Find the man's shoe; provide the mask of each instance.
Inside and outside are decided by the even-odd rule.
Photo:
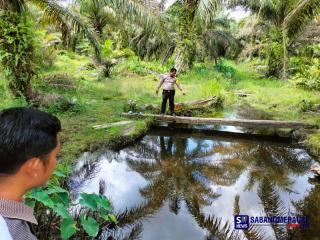
[[[175,113],[171,113],[171,116],[176,117],[176,114]]]

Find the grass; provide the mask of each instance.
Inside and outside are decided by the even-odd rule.
[[[55,64],[51,68],[44,70],[38,79],[34,81],[34,87],[46,93],[59,93],[77,102],[77,109],[63,113],[59,112],[54,106],[44,109],[55,114],[61,119],[63,128],[61,135],[63,145],[61,157],[64,163],[71,164],[75,162],[79,153],[86,151],[92,151],[105,146],[118,147],[138,137],[148,129],[148,121],[133,121],[134,130],[129,134],[125,133],[129,126],[119,126],[104,130],[93,130],[91,126],[112,122],[124,120],[121,114],[125,106],[129,100],[135,100],[140,107],[148,103],[161,104],[161,95],[157,96],[155,92],[158,82],[158,74],[171,67],[155,62],[151,63],[140,61],[135,57],[122,62],[116,66],[111,79],[102,79],[99,69],[88,69],[87,65],[91,62],[90,58],[69,53],[63,55],[59,55]],[[319,117],[302,112],[300,108],[302,100],[306,100],[310,102],[320,102],[319,93],[298,89],[288,83],[277,80],[263,78],[252,69],[249,64],[236,64],[232,62],[225,62],[236,70],[233,77],[226,77],[224,73],[218,72],[212,63],[198,63],[189,71],[178,76],[179,81],[187,93],[184,97],[178,90],[176,96],[176,102],[183,102],[209,98],[213,96],[219,96],[223,98],[225,111],[230,111],[239,104],[246,102],[256,108],[272,114],[275,119],[300,120],[320,124]],[[57,89],[44,84],[41,78],[60,73],[68,73],[77,89]],[[1,96],[4,100],[0,104],[0,109],[16,106],[25,106],[26,102],[22,100],[14,100],[6,90],[1,92]],[[320,132],[309,136],[308,141],[313,148],[320,153]],[[243,99],[238,97],[234,94],[235,90],[249,91],[254,94]],[[0,89],[6,89],[4,80],[0,78]],[[216,112],[211,114],[216,117]]]
[[[301,105],[303,101],[306,101],[314,103],[320,102],[320,93],[304,90],[296,87],[285,81],[273,79],[263,78],[251,72],[255,71],[250,66],[243,64],[238,64],[236,78],[239,80],[234,88],[254,93],[247,97],[246,101],[256,108],[269,112],[273,115],[275,119],[288,120],[302,120],[320,125],[320,122],[318,118],[307,114],[301,111]]]

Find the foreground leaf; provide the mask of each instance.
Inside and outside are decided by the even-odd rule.
[[[77,230],[76,223],[72,218],[67,218],[62,221],[61,224],[60,228],[61,234],[62,239],[68,239],[75,234]]]
[[[117,219],[115,215],[111,214],[109,214],[108,217],[111,222],[116,223],[117,223]]]
[[[54,203],[50,198],[48,194],[45,190],[41,189],[36,189],[32,191],[30,195],[30,198],[34,199],[40,202],[46,206],[52,208],[54,207]]]
[[[95,196],[95,194],[92,194],[82,193],[80,194],[81,198],[79,202],[83,207],[87,207],[94,211],[97,209],[97,202]]]
[[[91,217],[90,216],[87,220],[85,215],[82,215],[81,218],[81,223],[84,229],[88,235],[92,237],[96,237],[98,233],[99,229],[99,225],[96,220]]]
[[[53,173],[53,176],[62,177],[67,177],[67,175],[61,171],[57,170],[56,169]]]
[[[58,205],[54,208],[53,207],[53,211],[63,218],[67,219],[71,218],[69,213],[67,209],[66,209],[64,205],[60,204],[56,204]]]

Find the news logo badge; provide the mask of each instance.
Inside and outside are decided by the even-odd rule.
[[[249,216],[247,215],[235,215],[234,218],[235,229],[242,230],[248,230],[249,228]]]

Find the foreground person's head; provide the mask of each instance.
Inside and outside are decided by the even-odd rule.
[[[57,134],[61,131],[61,125],[59,120],[53,116],[35,109],[27,108],[12,108],[0,112],[0,184],[11,184],[12,187],[18,187],[26,190],[43,185],[49,179],[53,172],[57,162],[56,158],[60,150],[60,142]]]

